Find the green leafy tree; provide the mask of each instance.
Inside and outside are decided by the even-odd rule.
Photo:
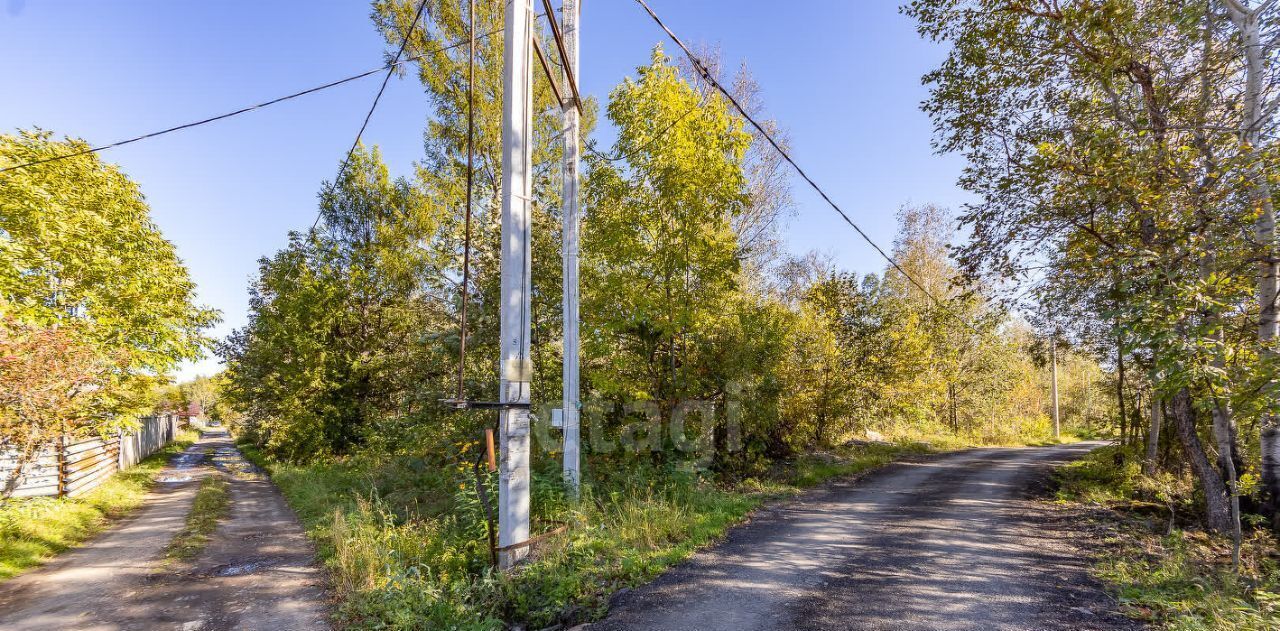
[[[356,151],[341,180],[321,193],[321,225],[312,232],[291,234],[289,247],[260,262],[260,275],[250,288],[250,322],[223,343],[220,352],[228,362],[224,392],[246,416],[240,425],[264,446],[282,456],[299,459],[349,451],[372,440],[383,440],[403,427],[403,420],[429,418],[451,372],[447,357],[451,340],[434,333],[450,331],[451,307],[441,294],[447,281],[438,252],[423,245],[438,237],[444,223],[441,208],[425,203],[406,181],[392,181],[377,152]]]
[[[104,429],[131,422],[150,407],[149,396],[158,377],[175,368],[182,361],[200,358],[209,343],[202,332],[217,321],[218,313],[195,304],[195,287],[173,247],[152,222],[140,188],[116,167],[101,162],[94,153],[7,172],[0,176],[0,316],[27,326],[68,329],[58,336],[74,335],[65,348],[84,348],[113,365],[112,378],[99,382],[92,415]],[[88,148],[82,140],[55,141],[50,132],[35,130],[0,136],[0,166],[9,166],[68,154]]]
[[[619,131],[613,154],[626,157],[623,163],[597,157],[591,160],[584,196],[588,216],[583,226],[584,350],[590,383],[604,399],[657,401],[667,410],[680,399],[712,397],[724,384],[712,380],[708,359],[714,355],[715,338],[735,312],[740,260],[732,220],[748,203],[742,164],[749,138],[722,99],[702,96],[687,82],[658,47],[649,65],[639,67],[637,79],[628,79],[611,93],[607,116]]]

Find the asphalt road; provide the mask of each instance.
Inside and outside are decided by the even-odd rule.
[[[1071,460],[1102,444],[1094,442],[1052,447],[981,449],[885,467],[858,480],[835,483],[788,503],[759,512],[749,523],[733,530],[724,542],[701,552],[649,585],[618,596],[607,620],[589,626],[591,631],[804,629],[809,630],[962,630],[1137,629],[1143,627],[1114,613],[1115,605],[1087,572],[1094,552],[1074,514],[1032,499],[1032,491],[1043,483],[1052,467]]]

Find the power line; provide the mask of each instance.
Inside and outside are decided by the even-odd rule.
[[[179,131],[215,122],[250,112],[296,98],[335,87],[373,75],[381,71],[394,69],[399,66],[420,60],[430,55],[454,49],[469,44],[466,39],[423,54],[411,57],[337,80],[226,113],[111,143],[74,152],[33,161],[0,169],[2,173],[99,152]],[[486,38],[499,33],[500,28],[480,35],[476,38]]]
[[[467,316],[472,230],[474,163],[474,143],[475,119],[474,115],[475,49],[475,0],[469,0],[468,21],[469,48],[468,55],[467,112],[467,156],[464,249],[460,295],[459,342],[459,355],[457,375],[457,389],[456,398],[462,401],[465,397],[465,370],[467,347]],[[489,515],[488,531],[491,547],[491,556],[496,556],[496,547],[491,513],[486,501],[486,511]]]
[[[330,188],[330,193],[337,187],[362,137],[373,114],[376,109],[392,75],[393,75],[403,53],[406,48],[419,20],[427,5],[427,0],[421,0],[414,16],[402,38],[401,44],[387,70],[381,85],[350,148],[347,153]],[[314,230],[323,214],[323,205],[321,205],[311,228]],[[468,43],[473,41],[474,33],[468,33]]]
[[[635,0],[679,48],[685,53],[706,82],[724,95],[745,120],[749,122],[796,171],[840,216],[847,223],[895,269],[937,305],[958,321],[974,332],[980,335],[980,331],[949,308],[902,268],[894,258],[887,253],[864,232],[798,164],[779,144],[765,128],[755,120],[727,89],[718,82],[703,61],[687,47],[648,5],[645,0]]]

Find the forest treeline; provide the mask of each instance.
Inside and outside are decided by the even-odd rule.
[[[1148,447],[1125,452],[1146,462],[1146,472],[1193,476],[1202,523],[1212,530],[1234,533],[1239,546],[1241,510],[1274,516],[1280,493],[1280,431],[1277,425],[1277,251],[1274,210],[1277,12],[1275,3],[1234,0],[1080,2],[971,0],[915,0],[903,10],[918,22],[920,33],[950,48],[948,58],[924,79],[932,92],[924,107],[936,124],[938,148],[964,155],[970,165],[960,182],[979,198],[959,218],[972,236],[957,254],[966,277],[1017,280],[1045,316],[1045,324],[1066,332],[1077,347],[1090,346],[1147,381],[1155,390],[1154,406],[1129,412],[1148,420]]]
[[[602,110],[617,136],[607,153],[592,138],[602,108],[593,99],[585,104],[582,271],[583,397],[599,422],[586,422],[588,469],[614,462],[600,447],[626,434],[670,456],[680,438],[644,422],[657,418],[664,427],[684,401],[711,403],[686,431],[714,436],[715,469],[756,470],[774,459],[876,433],[891,437],[955,437],[956,442],[1011,442],[1050,437],[1049,339],[1005,307],[990,290],[967,282],[950,255],[956,227],[948,211],[929,204],[902,206],[892,254],[903,269],[861,275],[838,268],[833,253],[788,254],[781,242],[795,208],[785,165],[763,138],[753,135],[721,96],[657,48],[649,61],[611,92]],[[227,363],[223,393],[238,411],[237,429],[275,456],[300,462],[367,451],[424,454],[445,464],[459,459],[492,420],[482,413],[459,413],[439,403],[455,395],[462,299],[469,315],[464,391],[470,399],[493,399],[496,388],[501,80],[501,41],[480,39],[476,72],[476,190],[470,291],[461,295],[466,170],[466,50],[434,51],[437,43],[466,37],[466,25],[457,2],[432,3],[429,24],[410,40],[410,52],[428,56],[416,71],[433,109],[425,131],[425,157],[410,176],[392,179],[376,149],[359,149],[340,179],[321,188],[321,220],[314,230],[292,233],[288,247],[260,262],[260,273],[250,286],[250,321],[219,347]],[[560,128],[549,88],[540,74],[535,82],[532,331],[535,408],[559,407],[561,387]],[[1104,431],[1112,426],[1117,403],[1113,372],[1085,346],[1077,352],[1064,343],[1059,352],[1063,418],[1074,431]],[[374,17],[393,41],[414,7],[402,2],[381,2]],[[745,70],[723,78],[755,112],[764,114],[760,90]],[[495,8],[481,4],[476,17],[486,33],[501,24]],[[725,427],[730,412],[742,428]]]

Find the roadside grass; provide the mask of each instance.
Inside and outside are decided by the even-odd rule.
[[[1058,438],[1051,438],[1035,439],[1021,442],[1020,444],[1026,446],[1050,446],[1075,443],[1087,440],[1094,440],[1100,438],[1084,431],[1078,434],[1067,432],[1061,432]]]
[[[1264,531],[1255,531],[1243,542],[1239,574],[1230,571],[1230,542],[1201,533],[1176,530],[1171,535],[1161,536],[1135,529],[1120,536],[1122,554],[1105,559],[1098,568],[1100,577],[1118,587],[1120,599],[1131,616],[1179,631],[1221,630],[1272,631],[1280,628],[1280,571],[1277,567],[1275,538]]]
[[[176,534],[166,548],[166,558],[181,561],[189,560],[197,556],[204,548],[217,525],[228,513],[230,502],[228,483],[222,475],[215,472],[202,479],[183,529]]]
[[[1049,446],[1074,443],[1086,440],[1105,439],[1110,437],[1078,429],[1074,431],[1062,431],[1057,439],[1049,436],[1048,430],[1037,426],[1017,431],[1017,428],[1007,428],[1000,430],[964,432],[960,434],[936,429],[923,431],[917,428],[906,427],[890,432],[886,432],[894,444],[906,444],[917,443],[926,448],[935,451],[947,451],[978,447],[1024,447]]]
[[[1140,490],[1154,489],[1154,485],[1144,480],[1139,462],[1132,451],[1118,446],[1104,446],[1058,469],[1055,476],[1059,484],[1056,493],[1058,500],[1105,505],[1109,507],[1121,506],[1138,498]]]
[[[199,436],[193,432],[182,432],[175,441],[125,471],[117,473],[93,491],[77,498],[30,498],[0,501],[0,580],[8,579],[47,561],[56,555],[79,544],[101,531],[114,520],[124,517],[139,506],[158,474],[173,455],[189,447]]]
[[[890,442],[869,442],[799,455],[786,463],[760,464],[748,473],[717,476],[693,471],[677,463],[658,463],[647,458],[594,457],[584,464],[585,477],[580,500],[572,503],[563,490],[557,457],[536,457],[532,472],[532,529],[535,536],[567,525],[565,532],[541,539],[519,571],[503,575],[490,569],[485,516],[470,465],[442,464],[440,456],[368,453],[302,464],[273,460],[245,441],[238,443],[242,454],[269,475],[297,513],[327,569],[338,599],[337,620],[344,628],[494,630],[516,625],[531,629],[572,625],[602,618],[612,596],[620,590],[641,585],[721,536],[766,501],[788,498],[833,478],[857,475],[901,458],[973,446],[973,441],[941,435],[913,435]],[[491,499],[496,496],[496,474],[485,474]],[[1006,438],[1000,444],[1024,445],[1034,441]]]
[[[1230,540],[1185,528],[1194,516],[1194,489],[1189,480],[1166,475],[1153,479],[1142,474],[1135,454],[1120,446],[1103,447],[1058,470],[1058,500],[1101,506],[1113,511],[1113,534],[1106,543],[1108,551],[1095,566],[1096,574],[1116,592],[1126,614],[1161,628],[1182,631],[1223,630],[1280,630],[1280,552],[1276,538],[1263,528],[1246,530],[1239,573],[1232,572]]]
[[[567,524],[566,532],[542,540],[519,572],[504,575],[490,570],[485,521],[470,467],[431,467],[424,458],[361,456],[303,465],[273,461],[243,442],[241,453],[269,474],[298,514],[325,563],[339,599],[338,620],[349,628],[505,629],[508,622],[537,629],[558,624],[568,626],[602,617],[617,590],[643,584],[718,538],[765,501],[794,495],[834,477],[856,475],[904,456],[931,452],[923,443],[876,443],[798,457],[788,464],[728,483],[719,483],[678,466],[638,462],[589,463],[586,470],[603,472],[584,483],[581,500],[572,503],[562,490],[557,461],[548,458],[533,470],[533,529],[536,534]],[[488,487],[494,494],[497,474],[489,474]]]
[[[810,454],[800,457],[795,463],[786,484],[799,489],[811,487],[833,478],[856,475],[910,455],[920,455],[962,447],[954,445],[939,447],[935,443],[913,442],[875,443],[842,450],[836,458],[820,457],[815,454]]]

